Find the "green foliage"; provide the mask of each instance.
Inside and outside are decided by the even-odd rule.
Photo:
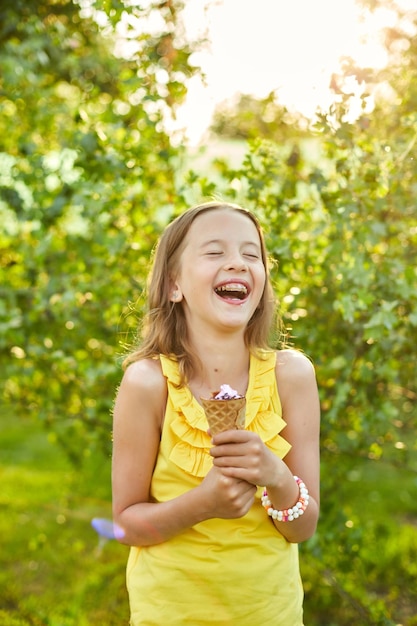
[[[215,176],[184,172],[184,149],[166,133],[164,122],[184,96],[192,48],[182,36],[179,2],[150,3],[146,9],[114,0],[103,3],[3,1],[0,28],[0,349],[3,367],[2,392],[13,416],[33,415],[44,423],[51,439],[59,441],[75,464],[110,457],[111,402],[120,377],[121,345],[134,339],[151,252],[158,234],[173,215],[182,210],[191,195],[199,199],[215,196],[237,201],[256,211],[265,227],[273,277],[290,340],[314,359],[322,401],[322,517],[317,535],[302,548],[309,624],[416,625],[416,512],[415,497],[417,462],[415,402],[417,395],[415,372],[417,335],[416,268],[417,230],[415,222],[417,119],[415,13],[387,33],[387,45],[393,56],[390,65],[378,74],[345,61],[343,74],[335,78],[335,107],[319,116],[315,128],[301,133],[271,101],[258,102],[245,119],[244,136],[253,138],[241,165],[234,167],[221,158],[214,162]],[[27,474],[24,485],[11,482],[22,498],[12,524],[20,524],[28,505],[41,513],[56,491],[49,477]],[[103,584],[93,567],[85,588],[77,588],[66,624],[75,623],[78,608]],[[116,31],[127,14],[131,19],[125,29],[131,55],[125,59],[115,55]],[[362,113],[353,123],[350,118],[352,78],[363,85]],[[37,520],[28,546],[38,554],[44,548],[42,520]],[[391,98],[377,98],[374,112],[367,112],[366,98],[382,82]],[[35,624],[32,595],[14,622]],[[71,567],[86,557],[86,542],[71,555]],[[14,538],[5,527],[1,530],[18,554],[21,535]],[[4,581],[8,603],[18,602],[14,586]],[[59,614],[39,617],[45,623],[58,624]],[[160,17],[158,32],[150,31],[151,15]],[[42,503],[33,496],[44,478]],[[62,552],[68,550],[57,533],[53,537]],[[139,33],[132,30],[135,19],[146,25]],[[241,122],[239,110],[232,120],[235,130]],[[101,614],[94,623],[105,623]]]
[[[181,158],[181,149],[173,147],[161,124],[176,83],[187,69],[187,46],[177,47],[171,35],[174,16],[174,7],[159,8],[165,25],[158,34],[138,36],[138,51],[130,61],[111,55],[115,34],[109,22],[104,37],[93,17],[80,17],[79,7],[70,1],[36,3],[37,11],[30,3],[8,5],[5,9],[7,19],[2,22],[0,61],[2,65],[0,111],[0,217],[3,227],[0,236],[1,297],[0,310],[0,348],[8,363],[4,390],[7,400],[45,421],[75,460],[83,456],[85,448],[97,440],[109,450],[111,393],[119,378],[119,323],[128,300],[136,300],[143,291],[149,256],[158,233],[171,214],[175,169]],[[156,78],[163,65],[164,85]],[[139,17],[146,19],[143,9]]]
[[[292,137],[303,134],[302,128],[307,126],[307,121],[299,114],[290,112],[286,107],[279,104],[276,93],[272,92],[261,100],[249,94],[242,94],[231,100],[222,103],[216,107],[210,129],[214,134],[226,138],[250,140],[259,137],[272,139],[277,142],[287,139],[290,127]]]

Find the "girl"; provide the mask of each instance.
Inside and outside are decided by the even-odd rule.
[[[295,350],[272,350],[267,346],[275,307],[267,267],[267,256],[261,229],[254,215],[235,205],[212,202],[189,209],[168,225],[157,247],[149,284],[149,308],[139,349],[129,356],[114,407],[113,500],[114,522],[123,529],[122,542],[131,546],[127,569],[127,582],[131,613],[131,625],[173,626],[214,624],[242,626],[267,623],[273,626],[302,626],[303,591],[299,571],[297,544],[311,537],[316,527],[319,509],[319,401],[313,368],[307,358]],[[246,397],[246,430],[228,430],[211,438],[200,399],[209,397],[225,383]]]

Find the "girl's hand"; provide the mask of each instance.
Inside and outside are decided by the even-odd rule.
[[[214,446],[210,451],[214,466],[221,469],[224,476],[240,479],[252,484],[266,487],[280,484],[289,472],[284,462],[270,451],[257,434],[244,430],[229,430],[215,436],[213,440]]]
[[[245,481],[225,474],[220,468],[213,466],[197,489],[201,491],[203,495],[203,503],[206,518],[214,518],[233,519],[243,517],[250,509],[254,501],[256,490],[255,486]]]

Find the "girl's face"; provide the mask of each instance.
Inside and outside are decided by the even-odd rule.
[[[198,216],[192,224],[184,241],[184,247],[181,253],[178,274],[173,280],[171,299],[176,302],[181,301],[188,324],[198,333],[214,326],[224,330],[240,329],[244,330],[260,302],[266,282],[266,272],[262,259],[260,238],[255,225],[249,218],[238,212],[226,209],[206,212]]]

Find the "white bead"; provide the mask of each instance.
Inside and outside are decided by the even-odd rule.
[[[284,516],[286,521],[292,521],[303,514],[309,503],[309,493],[307,488],[304,483],[295,475],[294,479],[297,483],[299,490],[299,497],[297,503],[289,509],[279,510],[274,509],[266,491],[266,489],[261,497],[261,504],[266,509],[267,513],[273,520],[284,521]]]

